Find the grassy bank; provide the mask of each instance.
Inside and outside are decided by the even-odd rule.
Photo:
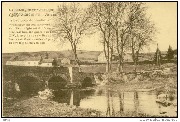
[[[82,72],[98,73],[105,73],[106,69],[106,64],[96,64],[94,65],[80,65]],[[152,70],[158,67],[154,64],[140,64],[139,66],[138,64],[136,68],[137,72],[141,72],[143,70]],[[123,70],[125,73],[134,72],[135,66],[132,64],[124,64],[123,66]],[[177,64],[175,63],[164,63],[166,64],[162,64],[161,67],[162,68],[175,68],[173,69],[177,71],[176,68],[177,68]],[[118,64],[116,63],[117,64],[112,64],[112,68],[111,66],[113,72],[116,71],[117,71]]]
[[[165,77],[158,77],[151,79],[152,78],[147,78],[143,80],[138,79],[138,77],[136,80],[136,78],[131,81],[123,83],[119,83],[115,82],[116,83],[111,83],[106,87],[119,91],[128,91],[143,90],[143,89],[150,90],[173,90],[177,91],[177,76],[172,76],[167,78]]]
[[[84,109],[77,107],[59,103],[52,101],[47,100],[43,100],[39,98],[33,98],[27,99],[16,103],[10,106],[5,106],[3,109],[3,117],[154,117],[152,116],[150,115],[139,112],[139,113],[132,112],[120,113],[122,112],[117,112],[112,115],[108,116],[98,111],[90,109]],[[157,117],[158,116],[154,116],[155,117]]]
[[[48,100],[43,100],[39,98],[37,98],[33,97],[28,99],[20,101],[17,102],[12,105],[8,106],[4,106],[3,111],[3,116],[6,117],[98,117],[100,116],[100,112],[94,110],[88,109],[83,109],[73,106],[69,106],[65,104],[63,104]]]
[[[140,112],[132,112],[134,111],[128,112],[122,112],[124,113],[118,112],[113,113],[115,114],[109,115],[108,116],[104,113],[100,113],[102,112],[98,111],[90,109],[83,109],[78,107],[66,105],[66,104],[59,103],[52,101],[47,100],[43,100],[39,98],[34,98],[34,97],[16,103],[10,106],[5,106],[3,109],[3,117],[161,117],[159,116],[154,116],[150,115]]]

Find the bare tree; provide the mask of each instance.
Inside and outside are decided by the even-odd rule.
[[[95,20],[91,22],[98,28],[98,29],[101,33],[103,40],[102,38],[102,42],[104,49],[104,53],[107,60],[107,72],[109,72],[111,68],[112,56],[112,55],[115,51],[118,55],[118,57],[119,63],[117,68],[119,72],[123,72],[124,57],[127,50],[131,49],[132,53],[132,58],[134,62],[135,66],[137,65],[139,53],[142,49],[149,46],[153,41],[155,30],[154,24],[151,22],[149,18],[147,18],[145,4],[141,2],[95,2],[97,3],[92,3],[91,9],[91,13],[93,13],[92,18]]]
[[[124,54],[126,49],[128,38],[127,31],[128,33],[128,27],[125,23],[127,18],[127,9],[128,3],[124,2],[114,2],[113,6],[114,8],[112,12],[113,14],[113,20],[111,24],[112,27],[114,32],[115,40],[116,44],[115,42],[116,51],[118,54],[118,58],[119,62],[117,70],[119,72],[123,72],[123,64]]]
[[[110,68],[111,68],[110,64],[112,60],[113,47],[112,47],[113,45],[112,40],[113,34],[111,25],[112,17],[112,11],[113,7],[112,4],[114,3],[110,2],[93,2],[89,10],[92,11],[89,13],[92,13],[92,23],[94,27],[97,27],[97,30],[101,32],[102,40],[103,47],[104,53],[105,56],[107,61],[106,72],[110,72]]]
[[[107,60],[107,71],[109,72],[111,68],[111,65],[113,53],[117,52],[118,53],[119,61],[118,70],[119,72],[123,72],[123,59],[125,50],[127,43],[126,44],[128,37],[128,29],[127,24],[125,24],[127,18],[126,9],[127,11],[127,6],[128,4],[124,2],[100,2],[98,3],[93,3],[92,8],[95,10],[93,11],[94,15],[93,18],[95,18],[95,24],[99,29],[100,33],[101,32],[103,39],[102,43],[103,43],[104,50],[105,56]]]
[[[154,39],[156,30],[155,27],[154,23],[148,18],[146,12],[146,8],[145,3],[139,2],[131,2],[129,5],[128,19],[127,24],[129,27],[129,37],[130,42],[129,43],[130,49],[132,53],[132,57],[135,67],[135,73],[136,71],[136,70],[139,54],[142,49],[143,51],[143,48],[146,48],[155,41],[152,40]]]
[[[80,7],[79,3],[75,2],[71,3],[64,3],[58,6],[57,13],[56,13],[57,15],[55,19],[55,25],[53,29],[53,30],[55,34],[55,40],[61,43],[65,43],[69,42],[71,45],[72,50],[74,54],[74,57],[77,63],[79,64],[79,62],[77,54],[77,48],[80,43],[81,43],[81,39],[86,33],[89,27],[88,28],[88,24],[89,16],[87,16],[86,11],[81,7]]]

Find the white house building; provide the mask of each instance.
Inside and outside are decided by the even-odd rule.
[[[7,60],[6,65],[10,65],[21,66],[38,66],[39,65],[39,61],[34,61],[28,60],[30,61],[8,61]]]
[[[43,59],[39,64],[39,66],[44,67],[52,67],[53,66],[52,63],[54,59]]]
[[[105,63],[107,61],[105,55],[103,51],[98,57],[98,62],[103,63]],[[132,62],[132,58],[131,54],[127,53],[125,54],[124,52],[124,62]],[[119,60],[118,59],[118,54],[113,54],[112,60],[115,61]]]
[[[24,67],[25,63],[24,61],[8,61],[7,60],[6,65],[18,65],[16,66],[23,65]]]
[[[100,53],[100,55],[98,57],[98,62],[105,63],[106,62],[106,58],[104,52]]]
[[[35,66],[46,67],[50,67],[54,65],[52,64],[54,59],[44,59],[40,57],[39,58],[35,57],[30,57],[26,58],[22,57],[21,59],[16,58],[16,59],[13,58],[6,62],[6,65],[10,65],[21,66]]]
[[[124,62],[133,62],[132,57],[133,56],[129,53],[125,53],[127,54],[124,54]]]
[[[70,64],[77,64],[75,60],[74,59],[64,58],[61,60],[61,64],[69,65]]]
[[[63,58],[61,61],[62,64],[70,64],[70,59],[66,58]]]

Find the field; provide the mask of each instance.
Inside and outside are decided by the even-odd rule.
[[[95,64],[93,65],[81,65],[82,72],[100,73],[105,73],[106,69],[106,64]],[[146,71],[150,71],[154,69],[155,69],[159,68],[154,64],[140,64],[142,65],[137,65],[137,72]],[[124,64],[123,69],[124,72],[127,73],[133,73],[134,71],[135,66],[131,64]],[[177,71],[177,67],[175,63],[164,63],[166,64],[162,64],[161,67],[162,68],[172,68]],[[118,64],[112,64],[112,72],[116,72],[117,70]]]
[[[4,66],[6,62],[6,61],[11,60],[17,56],[18,56],[18,60],[29,60],[31,58],[35,59],[40,60],[41,56],[45,57],[46,55],[47,54],[48,54],[48,58],[52,59],[55,58],[62,58],[60,59],[65,58],[74,59],[74,56],[72,51],[70,50],[65,50],[63,51],[49,51],[33,52],[25,52],[9,53],[3,53],[2,56]],[[90,51],[78,50],[77,53],[79,59],[83,61],[93,60],[97,60],[98,55],[102,52],[100,51]]]

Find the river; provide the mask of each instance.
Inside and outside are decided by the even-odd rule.
[[[104,115],[109,116],[114,116],[114,114],[118,112],[123,114],[124,113],[128,112],[141,113],[146,114],[152,116],[169,116],[173,117],[177,116],[177,106],[175,105],[164,105],[156,102],[157,98],[158,95],[156,91],[146,92],[136,92],[138,91],[130,92],[116,92],[109,89],[105,89],[98,88],[94,89],[76,89],[72,90],[63,89],[56,91],[53,92],[54,96],[51,100],[61,103],[65,103],[69,105],[73,105],[78,106],[82,108],[94,109],[102,112]],[[172,103],[177,103],[177,98],[173,97],[170,98],[165,98],[169,101],[174,102]]]

